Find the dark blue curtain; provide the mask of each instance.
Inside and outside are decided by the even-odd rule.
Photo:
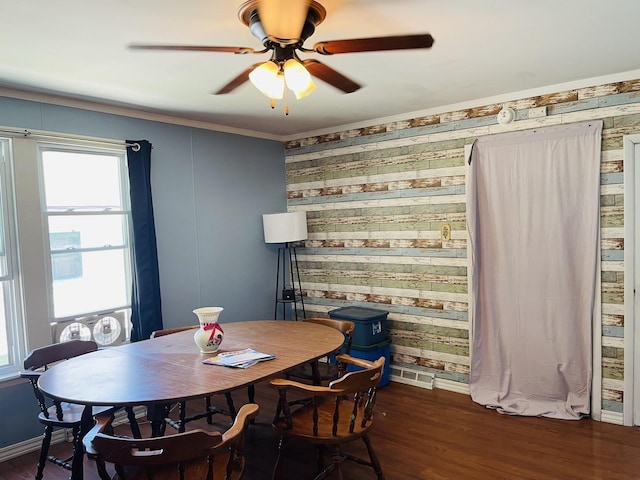
[[[131,301],[132,317],[131,341],[137,341],[149,338],[152,332],[162,328],[161,303],[156,241],[150,178],[151,156],[152,145],[147,140],[127,140],[127,152],[133,233],[132,297]]]

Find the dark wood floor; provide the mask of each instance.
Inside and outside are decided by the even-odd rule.
[[[640,479],[640,428],[624,427],[589,420],[569,421],[503,415],[475,404],[468,396],[439,390],[426,390],[394,383],[379,391],[372,441],[382,464],[387,480],[436,479],[471,480],[501,479],[556,480],[585,480],[592,479],[623,480]],[[266,480],[270,477],[276,453],[276,441],[270,423],[275,404],[274,391],[267,385],[259,385],[256,398],[262,408],[255,425],[250,426],[247,437],[247,465],[244,480]],[[305,446],[292,444],[287,452],[288,480],[301,480],[313,478],[314,450]],[[0,480],[33,479],[36,452],[0,464]],[[376,479],[370,469],[356,465],[350,466],[344,477],[349,480]],[[45,470],[45,480],[62,480],[68,477],[67,472],[50,463]],[[90,480],[98,479],[93,464],[87,460],[85,464],[85,479]],[[244,398],[245,391],[233,395],[239,405]],[[51,447],[58,450],[68,449],[68,443]],[[220,417],[220,428],[224,428],[225,417]]]

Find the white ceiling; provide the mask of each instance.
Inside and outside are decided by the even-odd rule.
[[[301,101],[289,96],[290,116],[284,117],[281,102],[271,111],[268,100],[248,82],[228,95],[211,94],[253,63],[269,59],[269,55],[236,55],[227,53],[134,51],[127,49],[129,43],[154,43],[188,45],[244,46],[260,50],[263,46],[236,17],[241,0],[122,0],[98,1],[76,0],[38,1],[0,0],[2,23],[0,33],[0,94],[14,94],[13,89],[78,99],[185,119],[187,124],[213,124],[255,133],[268,138],[289,139],[387,117],[407,117],[407,112],[420,112],[533,89],[634,71],[640,68],[640,0],[320,0],[328,15],[304,45],[310,49],[317,41],[429,32],[436,39],[432,49],[334,55],[300,54],[301,58],[316,58],[364,86],[359,91],[346,95],[320,80],[316,91]]]

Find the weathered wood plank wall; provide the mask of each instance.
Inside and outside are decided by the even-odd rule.
[[[425,386],[434,373],[437,387],[468,393],[469,351],[467,255],[465,211],[465,147],[482,135],[595,119],[604,120],[601,179],[602,293],[602,410],[610,418],[621,418],[623,402],[624,322],[623,135],[640,132],[640,80],[595,86],[373,126],[288,142],[285,151],[289,210],[306,209],[310,235],[299,255],[307,312],[323,315],[337,307],[356,305],[389,310],[389,326],[392,341],[392,379]],[[503,106],[516,110],[516,122],[498,126],[496,116]],[[452,232],[450,241],[441,241],[440,225],[450,224]]]

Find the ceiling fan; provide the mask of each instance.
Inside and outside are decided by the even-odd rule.
[[[298,52],[328,55],[347,53],[430,48],[435,41],[430,34],[407,35],[326,41],[319,42],[309,49],[304,47],[304,42],[314,33],[316,27],[326,18],[326,9],[315,0],[248,0],[239,7],[238,17],[263,44],[264,49],[258,50],[246,47],[174,45],[132,44],[128,47],[137,50],[161,50],[218,52],[240,54],[260,54],[271,52],[271,57],[268,61],[250,66],[214,93],[218,95],[230,93],[249,80],[264,94],[272,99],[272,109],[275,105],[274,100],[282,98],[285,84],[293,91],[299,100],[316,89],[311,75],[346,93],[351,93],[361,88],[359,84],[318,60],[312,59],[300,60]]]

